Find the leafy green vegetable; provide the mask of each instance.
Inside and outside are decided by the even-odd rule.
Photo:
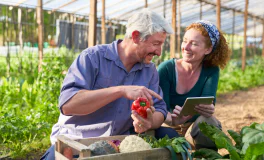
[[[263,160],[264,156],[264,149],[263,151],[264,146],[264,142],[261,143],[253,144],[248,147],[246,151],[246,153],[244,159],[247,160],[255,160],[259,157],[263,157],[261,159]]]
[[[221,135],[217,135],[216,133],[215,138],[215,143],[217,147],[217,148],[222,149],[220,148],[224,148],[228,150],[230,154],[230,158],[235,160],[239,160],[240,158],[240,157],[239,153],[238,153],[236,148],[228,141],[227,141],[225,137],[221,137]]]
[[[223,137],[227,142],[232,144],[232,142],[230,138],[223,132],[219,129],[216,127],[212,125],[207,124],[206,122],[201,122],[203,123],[199,123],[198,125],[202,133],[209,137],[212,141],[215,141],[215,137],[216,138],[218,137],[216,136]]]
[[[264,154],[264,149],[262,148],[258,148],[254,146],[263,146],[260,144],[264,143],[264,123],[262,124],[253,123],[253,124],[248,127],[247,126],[242,128],[241,133],[242,137],[243,147],[241,152],[244,154],[250,154],[254,152],[255,153]]]
[[[183,158],[183,159],[187,159],[187,155],[190,160],[192,159],[191,155],[188,150],[189,149],[191,149],[191,147],[190,145],[184,137],[177,137],[170,139],[166,134],[166,136],[162,138],[157,140],[156,138],[150,135],[140,134],[139,136],[142,138],[151,145],[152,148],[168,148],[171,152],[171,148],[173,148],[173,151],[177,153],[181,153]]]
[[[232,130],[228,130],[229,135],[231,136],[236,143],[235,146],[236,148],[241,150],[243,146],[242,141],[242,136],[238,133]]]
[[[224,148],[228,150],[229,151],[229,155],[227,155],[221,158],[222,159],[229,157],[234,160],[259,160],[264,158],[264,123],[262,124],[253,123],[252,125],[243,127],[240,133],[240,134],[235,132],[231,130],[228,130],[228,132],[232,138],[233,138],[236,143],[235,147],[231,142],[231,138],[230,140],[222,131],[215,127],[204,122],[203,122],[199,124],[199,127],[203,134],[204,134],[214,141],[218,149]],[[194,153],[193,156],[199,158],[215,159],[220,158],[217,154],[209,149],[205,149],[207,150],[199,150]]]
[[[145,134],[139,134],[138,136],[142,138],[148,143],[149,143],[152,148],[158,148],[155,146],[157,142],[156,143],[157,139],[153,136]]]
[[[193,156],[197,158],[206,158],[208,160],[220,159],[223,158],[219,153],[213,150],[204,148],[202,148],[193,153]]]

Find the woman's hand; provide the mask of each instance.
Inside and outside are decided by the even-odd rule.
[[[171,113],[172,122],[172,126],[174,126],[179,125],[184,123],[191,118],[193,117],[191,115],[185,116],[180,116],[180,113],[182,109],[182,107],[181,107],[177,105],[176,105],[174,110],[173,111],[172,115]]]
[[[198,104],[200,105],[195,106],[195,110],[201,115],[208,118],[212,116],[214,114],[215,108],[213,104],[208,105],[202,104]]]

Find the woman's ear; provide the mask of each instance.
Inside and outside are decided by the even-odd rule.
[[[205,55],[207,55],[212,52],[213,48],[213,46],[210,47],[206,50]]]
[[[132,32],[132,39],[134,43],[138,44],[140,40],[140,32],[136,30]]]

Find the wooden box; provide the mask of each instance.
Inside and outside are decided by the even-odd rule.
[[[150,150],[139,151],[135,152],[125,153],[120,153],[112,154],[97,156],[92,156],[91,158],[91,153],[87,146],[88,146],[93,143],[100,140],[122,140],[127,136],[125,135],[114,136],[104,137],[98,137],[83,139],[73,140],[66,137],[62,135],[57,137],[57,141],[55,145],[55,156],[56,160],[69,160],[62,154],[65,147],[69,147],[73,149],[73,153],[74,155],[78,155],[78,158],[74,158],[74,160],[76,159],[81,160],[171,160],[171,155],[169,150],[165,148],[154,148]],[[177,154],[177,159],[180,160],[182,159],[181,154]]]

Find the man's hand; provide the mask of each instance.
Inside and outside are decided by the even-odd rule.
[[[184,123],[191,118],[193,117],[191,115],[185,116],[180,116],[180,113],[182,109],[182,107],[181,107],[177,105],[176,105],[174,110],[173,111],[172,115],[171,113],[172,122],[172,126],[174,126],[179,125]]]
[[[215,108],[213,104],[208,105],[202,104],[198,104],[200,105],[195,106],[195,110],[201,115],[208,118],[212,116],[214,114]]]
[[[146,119],[142,117],[137,113],[135,112],[137,111],[132,110],[132,112],[131,116],[133,120],[133,125],[135,129],[135,132],[138,133],[142,133],[152,128],[153,120],[153,115],[155,111],[155,109],[152,105],[151,107],[147,109],[147,117]]]
[[[152,96],[156,97],[156,98],[160,100],[163,98],[160,95],[153,91],[143,86],[120,86],[122,87],[121,89],[123,92],[124,93],[124,97],[131,100],[135,100],[139,97],[143,97],[147,99],[148,99],[148,102],[149,100],[151,106],[153,106],[153,101]]]

